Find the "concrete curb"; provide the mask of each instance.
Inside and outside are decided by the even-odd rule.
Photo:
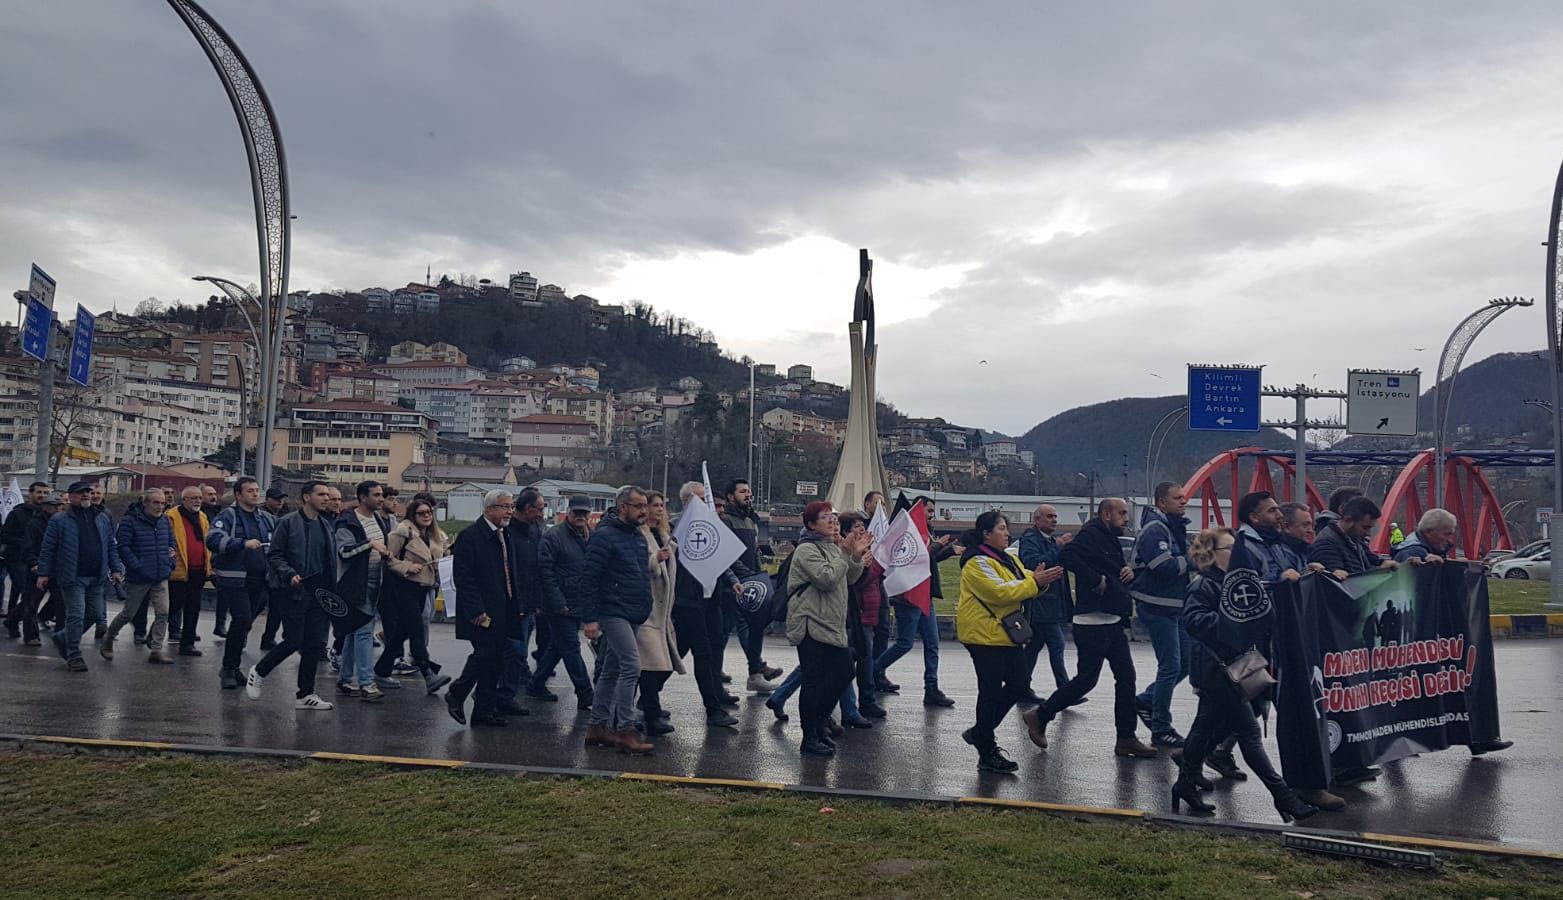
[[[1490,843],[1461,841],[1422,835],[1402,835],[1232,821],[1220,821],[1132,809],[1119,809],[1000,798],[905,794],[745,780],[477,762],[460,760],[281,749],[0,733],[0,744],[10,744],[16,750],[62,747],[78,751],[111,751],[171,753],[267,759],[305,760],[329,763],[367,763],[413,769],[460,770],[507,776],[555,778],[607,778],[696,788],[788,793],[825,798],[859,799],[898,805],[918,804],[953,807],[987,807],[1120,822],[1136,821],[1159,827],[1170,827],[1252,838],[1277,838],[1285,832],[1340,839],[1404,845],[1445,855],[1471,854],[1563,864],[1563,852],[1539,850]]]
[[[1563,638],[1563,614],[1555,613],[1540,614],[1494,614],[1489,617],[1492,636],[1495,640],[1517,638]],[[954,616],[939,615],[937,619],[941,641],[956,641]],[[1135,621],[1133,626],[1136,639],[1148,639]]]

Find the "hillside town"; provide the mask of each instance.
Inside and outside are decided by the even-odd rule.
[[[823,461],[833,457],[845,436],[845,388],[815,377],[813,365],[728,361],[739,383],[717,384],[680,371],[664,371],[657,382],[638,383],[597,357],[557,359],[508,354],[482,367],[454,342],[415,339],[446,311],[476,304],[492,315],[524,320],[552,308],[579,311],[586,328],[603,332],[637,311],[566,290],[519,271],[504,286],[470,278],[328,293],[303,291],[291,293],[281,367],[282,407],[271,436],[277,468],[290,480],[318,478],[345,483],[374,478],[399,489],[445,492],[464,484],[526,484],[541,478],[618,483],[638,466],[650,466],[653,483],[680,421],[696,412],[733,420],[740,432],[752,426],[762,498],[786,504],[805,497],[829,471],[788,470],[796,479],[770,486],[777,458]],[[213,300],[194,325],[149,300],[131,314],[113,311],[98,316],[89,385],[64,387],[55,397],[51,450],[51,480],[88,474],[109,478],[116,469],[139,480],[210,476],[219,469],[233,471],[242,419],[244,447],[252,453],[258,441],[259,340],[238,309]],[[935,490],[982,489],[994,473],[1029,487],[1034,460],[1012,439],[938,419],[894,416],[882,425],[881,450],[893,485]],[[37,422],[37,363],[18,352],[14,332],[0,361],[0,473],[24,479],[32,477]],[[725,359],[711,335],[670,318],[664,327],[666,340],[712,360]],[[70,346],[70,327],[59,322],[55,346]],[[356,315],[374,323],[361,329],[340,324]]]

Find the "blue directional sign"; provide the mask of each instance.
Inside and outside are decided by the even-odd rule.
[[[95,316],[78,303],[69,367],[68,377],[73,381],[83,386],[87,386],[90,380],[93,338],[95,331]]]
[[[27,307],[22,329],[22,349],[24,353],[42,362],[48,357],[53,321],[52,309],[56,286],[55,280],[34,263],[30,271]]]
[[[1188,370],[1188,426],[1190,431],[1260,432],[1260,405],[1262,369],[1258,367],[1222,367],[1189,365]]]
[[[53,318],[51,310],[36,298],[30,297],[27,302],[27,306],[22,333],[22,349],[25,354],[43,362],[47,357],[49,350],[49,340]]]

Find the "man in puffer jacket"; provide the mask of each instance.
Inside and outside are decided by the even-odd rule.
[[[580,614],[588,640],[602,637],[602,664],[594,690],[594,701],[589,721],[586,746],[614,746],[631,753],[649,753],[655,746],[640,739],[634,727],[637,717],[634,701],[640,671],[635,629],[650,616],[652,597],[645,539],[639,529],[646,515],[647,497],[643,489],[629,485],[618,492],[615,509],[605,514],[587,544]]]
[[[141,499],[131,504],[116,531],[116,549],[125,570],[126,603],[110,624],[99,650],[104,659],[112,659],[117,633],[133,619],[144,604],[150,605],[155,617],[148,631],[146,643],[151,663],[166,664],[173,661],[164,649],[169,603],[167,582],[173,567],[171,549],[173,541],[171,523],[164,513],[166,495],[160,488],[145,490]]]
[[[117,555],[112,525],[107,513],[92,511],[93,483],[77,482],[68,487],[69,507],[51,518],[45,531],[38,564],[38,589],[53,588],[60,593],[63,609],[63,625],[50,636],[72,672],[88,671],[79,646],[85,622],[102,620],[106,591],[110,583],[117,584],[123,580],[124,565]]]

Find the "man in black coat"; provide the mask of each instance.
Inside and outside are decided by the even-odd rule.
[[[1045,726],[1061,711],[1095,688],[1104,661],[1109,665],[1115,681],[1114,719],[1117,733],[1114,754],[1137,758],[1155,758],[1157,750],[1138,739],[1135,705],[1135,673],[1126,632],[1133,605],[1128,586],[1135,576],[1132,568],[1125,564],[1119,537],[1124,534],[1129,520],[1128,504],[1121,498],[1106,498],[1099,504],[1096,518],[1085,524],[1061,553],[1060,564],[1074,576],[1076,611],[1071,622],[1078,655],[1076,676],[1050,696],[1044,704],[1023,714],[1029,737],[1040,747],[1046,747]]]
[[[321,604],[317,590],[331,596],[341,571],[334,530],[326,516],[330,493],[326,483],[309,480],[301,490],[300,509],[281,518],[264,553],[274,581],[289,590],[273,612],[283,618],[282,639],[246,674],[245,693],[250,700],[260,700],[263,680],[291,654],[299,653],[295,709],[305,710],[332,710],[333,704],[319,697],[314,688],[316,669],[321,658],[330,618]]]
[[[1398,564],[1375,553],[1370,549],[1368,538],[1381,516],[1380,507],[1367,497],[1356,497],[1343,504],[1339,518],[1327,524],[1318,534],[1310,548],[1309,561],[1320,564],[1340,580],[1375,569],[1395,569]]]
[[[449,687],[446,698],[449,715],[459,723],[468,724],[465,706],[468,696],[475,694],[471,725],[503,726],[508,723],[497,711],[497,685],[506,645],[520,629],[518,589],[521,575],[514,539],[506,525],[515,505],[511,493],[497,489],[485,495],[483,517],[458,535],[453,545],[453,580],[456,593],[455,618],[456,636],[473,646],[461,674]]]
[[[27,592],[33,585],[35,576],[31,570],[32,562],[36,557],[36,550],[29,551],[28,524],[35,518],[42,504],[49,494],[49,484],[36,480],[29,487],[25,501],[11,510],[0,529],[0,545],[3,549],[7,574],[10,579],[9,604],[4,622],[12,639],[22,636],[19,625]],[[37,621],[29,619],[35,632]],[[37,635],[32,633],[31,638],[36,639]]]
[[[519,691],[528,686],[532,673],[527,661],[527,646],[535,630],[538,637],[538,651],[533,660],[540,661],[548,644],[549,634],[537,629],[536,612],[542,608],[544,589],[541,573],[539,551],[545,503],[539,491],[529,487],[521,490],[515,499],[515,507],[506,526],[517,554],[516,565],[520,576],[515,585],[518,616],[515,626],[508,636],[497,689],[498,694],[497,709],[502,714],[522,716],[530,713],[515,700]]]

